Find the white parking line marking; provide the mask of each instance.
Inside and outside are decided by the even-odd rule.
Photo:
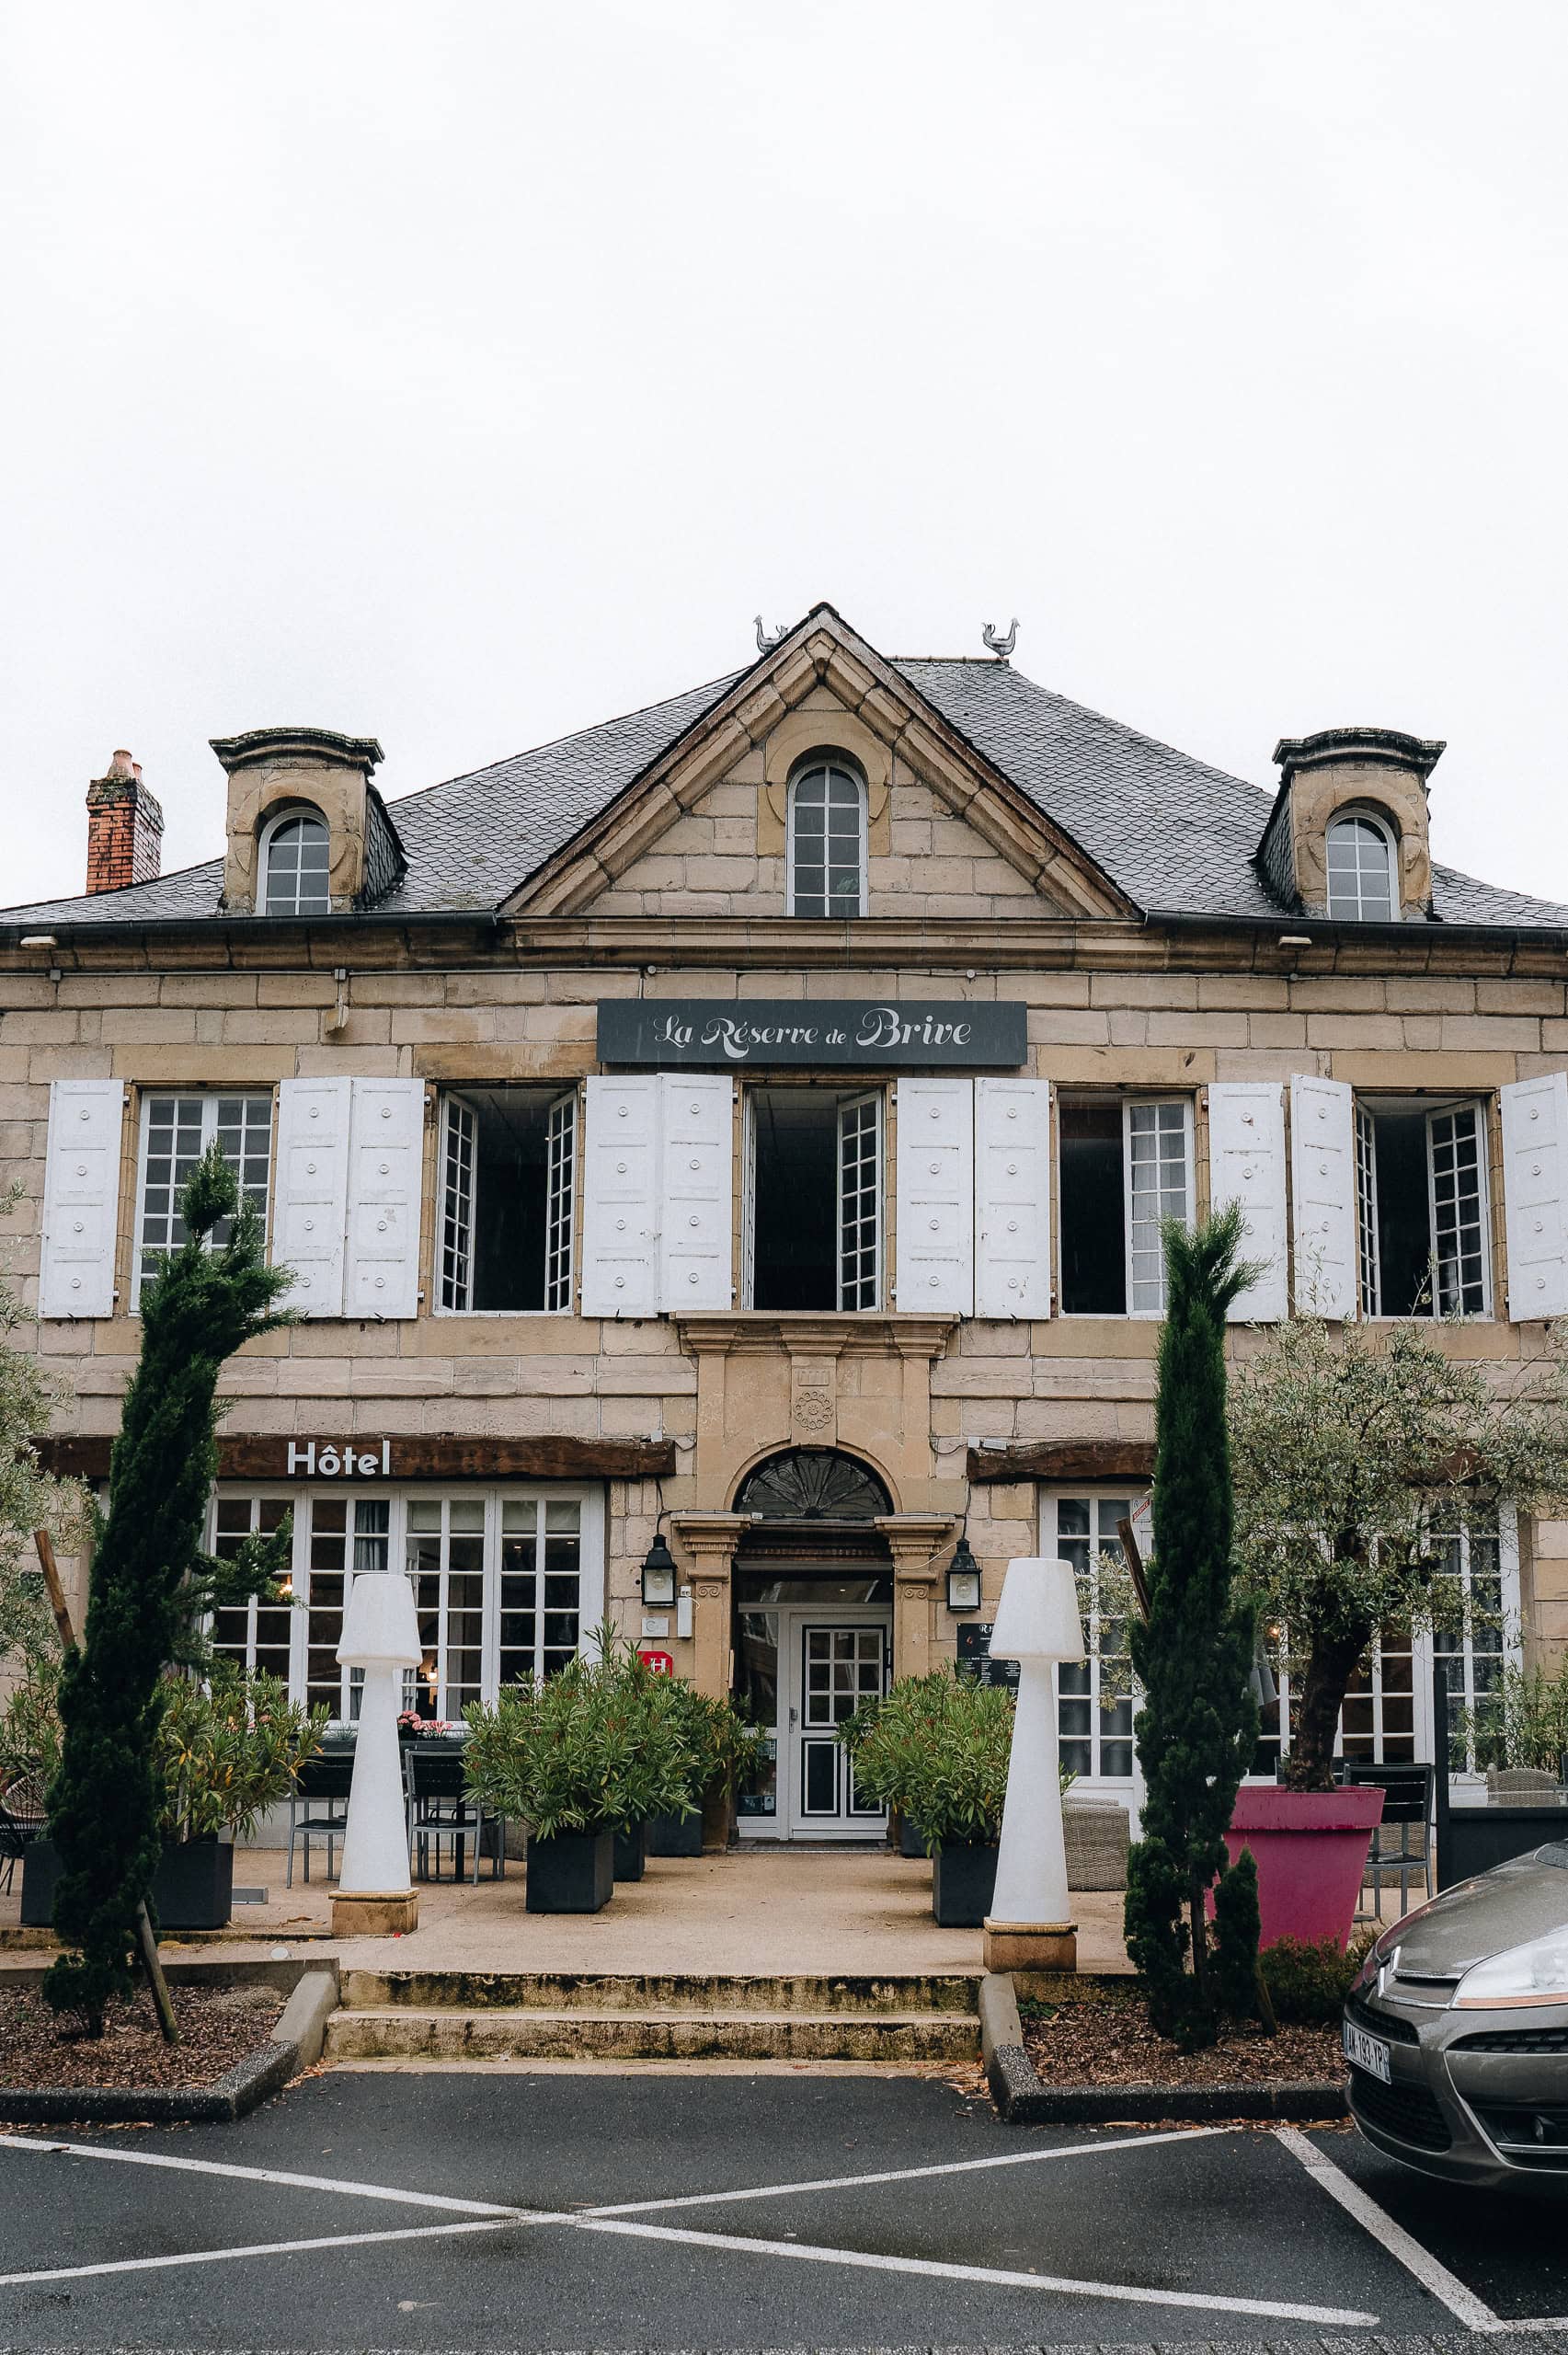
[[[414,2240],[435,2236],[497,2231],[521,2222],[570,2222],[568,2218],[504,2214],[496,2218],[347,2235],[331,2235],[29,2270],[0,2275],[0,2286],[20,2286],[133,2272],[204,2265],[246,2258]]]
[[[681,2227],[637,2223],[587,2214],[571,2219],[579,2230],[633,2235],[721,2251],[787,2257],[818,2263],[968,2283],[1049,2292],[1063,2295],[1207,2312],[1212,2311],[1375,2329],[1379,2317],[1368,2313],[1210,2293],[1139,2288],[1099,2281],[745,2236],[706,2233]]]
[[[460,2214],[510,2219],[521,2212],[516,2207],[319,2176],[247,2166],[160,2154],[49,2141],[0,2133],[0,2146],[25,2152],[148,2166],[221,2177],[430,2208]]]
[[[1238,2131],[1233,2128],[1195,2127],[1119,2136],[1116,2140],[1011,2153],[978,2159],[796,2181],[730,2190],[598,2206],[587,2212],[598,2217],[618,2217],[834,2189],[938,2177],[1135,2148]]]
[[[1464,2326],[1478,2332],[1496,2333],[1505,2328],[1496,2313],[1389,2215],[1370,2196],[1298,2130],[1285,2125],[1276,2130],[1276,2137],[1324,2190]],[[1551,2326],[1529,2323],[1519,2327],[1540,2328]]]

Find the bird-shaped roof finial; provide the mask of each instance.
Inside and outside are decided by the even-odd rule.
[[[1015,646],[1019,625],[1018,618],[1014,615],[1005,637],[999,635],[989,620],[984,626],[982,636],[984,645],[1001,663],[1007,661]]]
[[[765,632],[761,612],[755,617],[756,642],[759,652],[765,653],[774,649],[787,634],[787,626],[780,625],[771,636]]]

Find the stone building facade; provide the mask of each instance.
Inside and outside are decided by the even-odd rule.
[[[295,1603],[218,1630],[224,1644],[348,1713],[333,1651],[346,1577],[390,1559],[411,1568],[429,1648],[417,1704],[439,1716],[565,1656],[602,1614],[698,1682],[777,1713],[777,1766],[750,1797],[743,1828],[762,1836],[865,1832],[830,1731],[851,1697],[980,1644],[1010,1556],[1065,1550],[1085,1568],[1148,1485],[1159,1285],[1157,1216],[1240,1197],[1268,1272],[1242,1304],[1235,1348],[1298,1297],[1335,1316],[1456,1311],[1444,1344],[1505,1373],[1547,1347],[1548,1320],[1568,1310],[1568,912],[1432,864],[1426,794],[1440,746],[1379,729],[1340,729],[1281,745],[1277,800],[1033,685],[1004,661],[890,661],[821,606],[740,674],[388,806],[374,789],[377,744],[314,729],[261,729],[214,745],[229,781],[221,861],[0,915],[0,1156],[24,1187],[18,1261],[42,1354],[74,1385],[52,1459],[100,1478],[138,1332],[137,1288],[173,1226],[178,1173],[216,1137],[263,1209],[302,1317],[230,1364],[214,1542],[293,1513]],[[1499,1585],[1512,1640],[1553,1648],[1568,1636],[1568,1527],[1540,1522],[1462,1550],[1465,1575]],[[1431,1755],[1424,1657],[1396,1641],[1368,1662],[1346,1713],[1346,1746],[1370,1755]],[[1063,1745],[1091,1787],[1136,1791],[1127,1710],[1098,1708],[1094,1663],[1061,1693]],[[144,843],[133,764],[120,756],[89,816]],[[657,1534],[674,1549],[676,1594],[645,1602],[641,1569]],[[947,1582],[960,1534],[981,1568],[978,1605]]]

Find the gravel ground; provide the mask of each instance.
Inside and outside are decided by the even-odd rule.
[[[143,1989],[132,2002],[110,2006],[103,2039],[90,2040],[66,2034],[35,1989],[0,1993],[0,2084],[15,2088],[148,2087],[187,2088],[210,2086],[266,2037],[282,2010],[282,1996],[271,1987],[205,1988],[176,1986],[171,1992],[181,2041],[172,2049],[164,2043],[149,1995]]]
[[[1024,2046],[1041,2080],[1047,2085],[1251,2085],[1341,2078],[1344,2069],[1338,2027],[1284,2027],[1271,2039],[1253,2027],[1231,2031],[1207,2050],[1185,2055],[1151,2030],[1143,2001],[1136,1998],[1060,2005],[1053,2014],[1024,2016]]]

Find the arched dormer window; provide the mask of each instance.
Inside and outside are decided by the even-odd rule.
[[[1360,808],[1339,811],[1329,822],[1326,836],[1327,910],[1329,916],[1351,921],[1392,922],[1399,915],[1394,835],[1386,821],[1372,811]]]
[[[864,780],[841,754],[823,752],[810,755],[793,772],[788,789],[787,852],[789,913],[804,917],[860,916],[866,911],[866,790]]]
[[[259,847],[263,879],[262,908],[265,914],[311,915],[330,913],[328,826],[320,813],[313,809],[296,807],[271,820],[263,832]]]

